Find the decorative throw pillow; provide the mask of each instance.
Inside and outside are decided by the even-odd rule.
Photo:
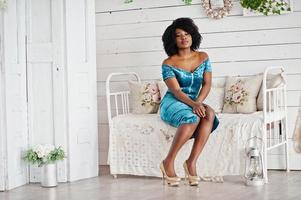
[[[130,99],[130,107],[132,108],[132,112],[136,114],[144,114],[155,113],[157,112],[159,107],[160,101],[161,100],[159,90],[157,84],[155,83],[146,82],[142,83],[135,81],[129,81]]]
[[[163,98],[165,95],[168,89],[167,85],[166,84],[163,80],[158,81],[157,83],[159,90],[161,99],[163,99]]]
[[[161,100],[162,100],[166,93],[168,89],[167,85],[166,84],[163,80],[161,80],[157,82],[158,87],[159,89]],[[159,105],[158,114],[160,114],[160,107]]]
[[[272,88],[278,87],[283,85],[284,83],[285,85],[285,81],[283,75],[284,74],[268,74],[266,84],[267,89]],[[263,87],[262,84],[257,98],[257,109],[258,111],[262,111],[263,109]],[[267,95],[267,103],[269,97]]]
[[[233,77],[227,77],[225,88],[225,95],[224,99],[223,112],[226,113],[251,113],[256,111],[256,98],[258,94],[261,84],[262,80],[262,76],[253,76],[249,78]]]
[[[212,87],[208,95],[204,101],[204,103],[212,107],[216,113],[221,113],[223,108],[224,94],[224,87]]]

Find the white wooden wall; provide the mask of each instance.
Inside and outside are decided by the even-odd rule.
[[[96,0],[96,27],[97,49],[98,91],[98,117],[100,152],[100,164],[106,164],[108,144],[108,129],[105,94],[105,79],[109,73],[114,72],[135,71],[145,80],[160,78],[161,74],[161,64],[166,55],[162,47],[161,37],[166,27],[175,19],[179,17],[191,17],[197,24],[203,37],[203,42],[200,49],[207,52],[213,64],[213,74],[215,78],[223,78],[228,75],[248,75],[262,72],[268,66],[280,65],[284,67],[288,75],[288,105],[289,127],[289,137],[292,137],[294,126],[299,105],[299,100],[301,92],[301,8],[301,1],[294,0],[294,13],[277,16],[267,16],[248,17],[242,16],[242,9],[236,0],[229,16],[220,20],[209,19],[200,5],[200,0],[193,0],[193,5],[185,6],[181,0],[154,0],[150,1],[136,0],[130,4],[123,4],[123,0],[114,0],[108,1]],[[284,166],[284,159],[278,159],[283,156],[283,150],[277,150],[269,154],[269,168],[278,168]],[[291,147],[291,169],[301,169],[301,155],[294,152]]]

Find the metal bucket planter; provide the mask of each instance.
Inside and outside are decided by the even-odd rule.
[[[46,164],[41,167],[41,186],[44,187],[53,187],[57,186],[57,168],[56,163],[52,164]]]

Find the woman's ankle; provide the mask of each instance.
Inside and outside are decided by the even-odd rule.
[[[187,165],[189,172],[191,175],[196,176],[197,175],[196,170],[196,161],[192,160],[194,161],[190,161],[189,159],[185,161]]]
[[[163,165],[165,169],[166,173],[169,177],[173,177],[176,176],[174,168],[174,162],[172,161],[167,160],[169,159],[164,159],[163,161]]]

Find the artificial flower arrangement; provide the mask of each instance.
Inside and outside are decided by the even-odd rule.
[[[40,144],[26,151],[24,158],[24,160],[30,163],[31,164],[36,164],[40,167],[47,164],[52,164],[60,160],[63,160],[66,156],[64,150],[60,147],[57,148],[53,145],[49,144],[45,144],[45,145]]]
[[[7,5],[7,0],[0,0],[0,9],[6,9]]]

